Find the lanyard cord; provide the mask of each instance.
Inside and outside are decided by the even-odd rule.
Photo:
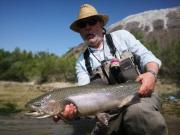
[[[110,78],[108,76],[104,68],[103,63],[105,62],[105,58],[104,45],[104,38],[103,41],[103,48],[104,60],[100,61],[94,54],[92,50],[89,48],[88,47],[89,50],[92,54],[98,61],[101,65],[101,67],[102,71],[106,78],[109,83],[111,84]]]
[[[98,61],[98,62],[102,64],[102,63],[105,59],[104,44],[104,38],[102,42],[103,42],[103,50],[104,60],[100,61],[97,57],[97,55],[96,57],[92,50],[88,47],[89,50],[92,54]]]

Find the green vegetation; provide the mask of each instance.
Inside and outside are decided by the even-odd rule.
[[[25,105],[29,100],[42,94],[44,92],[42,92],[45,88],[41,87],[43,86],[40,87],[40,85],[30,85],[23,83],[8,82],[4,82],[0,81],[0,115],[9,115],[18,113],[25,110]],[[46,89],[48,89],[47,87]]]
[[[56,54],[52,54],[45,52],[40,52],[36,54],[31,53],[33,52],[22,51],[18,48],[15,49],[15,50],[11,52],[0,49],[0,80],[21,81],[19,82],[30,81],[35,81],[39,83],[45,82],[60,81],[74,81],[75,79],[75,59],[73,56],[69,57],[61,57],[54,55]]]
[[[180,101],[178,100],[177,102],[165,101],[163,103],[162,109],[162,113],[165,115],[173,116],[173,115],[177,117],[180,117],[180,108],[179,104],[180,106]]]
[[[161,44],[155,39],[154,39],[150,41],[145,41],[143,34],[144,33],[138,32],[133,34],[150,50],[162,61],[162,66],[160,72],[160,77],[163,78],[170,80],[172,80],[178,82],[180,81],[180,47],[180,40],[174,40],[166,46],[164,46]]]
[[[0,115],[7,115],[5,116],[10,115],[16,113],[21,112],[21,109],[17,109],[17,105],[12,103],[6,103],[2,105],[1,104],[0,111]]]
[[[148,48],[157,56],[161,59],[163,65],[162,66],[160,74],[161,76],[167,78],[175,80],[179,82],[180,80],[180,68],[179,70],[180,64],[180,41],[173,42],[169,45],[166,47],[161,47],[156,43],[158,42],[154,41],[146,44],[147,48]]]

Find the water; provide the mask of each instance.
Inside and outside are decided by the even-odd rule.
[[[95,123],[91,120],[80,120],[72,122],[68,124],[65,123],[61,121],[57,123],[54,123],[51,118],[43,119],[36,119],[32,118],[22,115],[15,115],[13,116],[0,116],[0,134],[3,135],[84,135],[89,134],[93,127]]]
[[[16,114],[18,115],[4,116],[0,116],[0,135],[89,135],[89,134],[93,127],[95,123],[94,121],[90,120],[79,120],[72,122],[68,124],[61,121],[61,122],[56,123],[55,124],[51,118],[41,119],[37,119],[26,116],[25,116],[22,114]],[[180,131],[179,124],[180,126],[180,118],[176,117],[166,117],[166,120],[168,125],[169,131],[169,135],[179,135]]]

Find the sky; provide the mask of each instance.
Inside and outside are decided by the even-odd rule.
[[[134,14],[149,10],[175,7],[180,5],[180,0],[0,0],[0,48],[9,51],[13,51],[17,47],[22,50],[31,51],[35,53],[42,51],[53,53],[60,56],[66,53],[69,49],[78,45],[83,41],[78,33],[74,32],[69,29],[70,24],[75,21],[78,15],[79,11],[79,7],[83,4],[88,3],[96,7],[99,13],[105,14],[109,16],[109,21],[106,26],[107,27],[114,23],[115,23],[128,16]]]

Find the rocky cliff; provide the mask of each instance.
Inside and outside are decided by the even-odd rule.
[[[166,46],[171,43],[175,40],[179,40],[180,36],[180,7],[175,7],[173,8],[163,9],[157,10],[153,10],[144,12],[137,14],[131,15],[116,23],[111,25],[108,29],[109,32],[115,31],[121,29],[125,29],[135,34],[140,33],[143,35],[143,38],[145,42],[150,42],[153,40],[157,41],[160,46]]]

